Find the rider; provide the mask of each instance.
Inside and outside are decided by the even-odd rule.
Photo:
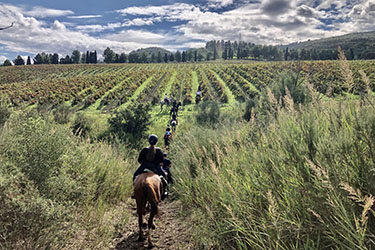
[[[177,117],[174,113],[172,116],[171,122],[170,120],[170,125],[175,129],[178,124]]]
[[[169,142],[171,138],[171,130],[169,126],[169,124],[166,130],[166,134],[165,132],[164,138],[165,146],[167,147],[169,146]]]
[[[164,157],[163,162],[163,169],[166,173],[167,171],[168,180],[167,178],[168,182],[169,183],[173,184],[174,183],[171,172],[170,171],[171,165],[171,161],[167,158],[167,154],[165,151],[163,154]]]
[[[165,93],[164,100],[165,103],[169,102],[168,98],[167,93]]]
[[[174,115],[178,116],[177,115],[178,109],[175,104],[171,109],[170,113],[170,117]]]
[[[133,183],[138,175],[144,172],[145,169],[148,169],[162,177],[161,179],[165,188],[167,185],[166,177],[167,179],[166,173],[162,170],[161,165],[163,162],[163,153],[161,149],[155,146],[159,138],[155,135],[153,134],[149,136],[148,141],[150,145],[148,148],[143,148],[139,155],[138,160],[139,163],[141,164],[136,171],[133,176]],[[162,199],[164,199],[167,195],[167,191],[165,191],[162,195]]]
[[[201,90],[201,85],[199,85],[198,88],[196,95],[199,96],[201,95],[202,88]]]

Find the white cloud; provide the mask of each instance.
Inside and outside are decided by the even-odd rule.
[[[0,56],[0,64],[3,64],[6,59],[7,61],[7,57],[3,56]]]
[[[104,16],[101,15],[83,15],[79,16],[67,16],[67,18],[72,19],[84,19],[99,18]]]
[[[30,10],[25,10],[24,9],[23,14],[28,16],[44,18],[46,17],[50,17],[65,16],[74,14],[74,12],[70,10],[64,10],[52,9],[36,6],[38,7],[34,7]]]

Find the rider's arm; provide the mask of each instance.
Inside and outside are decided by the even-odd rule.
[[[146,148],[142,149],[142,150],[139,155],[138,160],[138,161],[141,165],[142,163],[145,159],[147,151],[147,148]]]

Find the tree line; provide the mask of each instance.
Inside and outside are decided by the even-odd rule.
[[[338,49],[308,49],[282,48],[270,45],[258,45],[250,42],[236,41],[213,40],[206,43],[205,48],[195,49],[165,53],[160,51],[151,53],[134,51],[128,54],[124,53],[116,53],[108,47],[103,52],[104,63],[146,63],[195,62],[215,60],[219,59],[228,60],[249,60],[272,61],[309,60],[336,60],[338,57]],[[51,54],[44,53],[39,53],[31,60],[30,55],[25,62],[21,56],[17,56],[13,61],[14,65],[30,65],[32,60],[36,64],[94,64],[98,63],[97,55],[97,51],[88,51],[82,54],[79,50],[74,50],[71,55],[67,55],[60,58],[57,53]],[[344,51],[345,55],[348,60],[363,59],[375,59],[375,52],[371,51],[367,51],[356,54],[354,50],[351,48]],[[2,66],[9,66],[13,64],[9,60],[5,60]]]
[[[50,54],[42,52],[43,53],[38,53],[32,60],[29,55],[26,61],[19,55],[13,60],[14,65],[31,65],[33,59],[33,64],[81,64],[79,63],[86,64],[95,64],[98,62],[97,57],[97,51],[87,51],[86,53],[82,53],[78,50],[74,50],[71,55],[66,55],[65,57],[61,57],[56,53]],[[11,66],[12,64],[8,59],[4,61],[3,66]]]

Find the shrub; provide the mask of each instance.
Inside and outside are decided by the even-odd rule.
[[[139,146],[142,142],[141,140],[147,136],[147,132],[151,123],[150,118],[150,105],[142,103],[136,103],[132,102],[126,109],[120,111],[116,111],[113,117],[108,120],[110,127],[110,134],[114,135],[124,142],[131,144],[135,148]]]
[[[220,119],[220,108],[218,103],[216,102],[202,102],[202,103],[198,105],[198,112],[196,116],[196,121],[197,119],[198,124],[205,125],[213,125],[218,123]]]
[[[11,113],[9,106],[8,101],[4,99],[0,99],[0,127],[4,125],[4,124],[8,119],[10,117]]]
[[[69,128],[65,127],[45,119],[33,109],[31,112],[20,111],[13,113],[4,127],[0,129],[0,249],[65,249],[67,241],[71,241],[74,236],[79,235],[79,242],[74,242],[75,248],[84,248],[93,249],[98,242],[106,245],[113,237],[101,238],[112,233],[113,227],[103,222],[102,215],[106,211],[108,204],[118,201],[128,196],[132,186],[131,179],[132,163],[136,161],[129,155],[125,160],[109,146],[103,143],[89,143],[79,140],[73,136]],[[82,241],[82,232],[88,233]]]
[[[64,103],[59,105],[54,109],[53,113],[54,121],[59,124],[65,124],[69,122],[71,114],[70,106]]]
[[[77,113],[72,126],[73,133],[76,135],[79,135],[83,137],[87,136],[92,130],[92,123],[91,119],[82,113]]]

